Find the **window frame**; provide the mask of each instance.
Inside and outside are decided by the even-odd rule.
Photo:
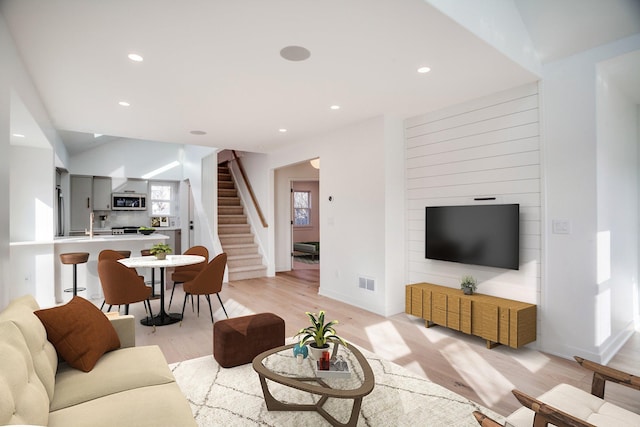
[[[312,191],[308,190],[298,190],[292,189],[292,212],[293,216],[292,220],[292,224],[294,228],[309,228],[313,227],[312,208]],[[308,224],[296,224],[296,220],[297,216],[296,214],[298,210],[303,210],[307,211]],[[300,193],[307,194],[307,207],[296,207],[296,193]]]

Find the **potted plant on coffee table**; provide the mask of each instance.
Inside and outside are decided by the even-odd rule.
[[[162,260],[166,258],[166,255],[171,253],[172,251],[171,247],[168,245],[163,243],[159,243],[152,246],[149,251],[151,255],[155,255],[157,259]]]
[[[335,320],[325,323],[325,313],[322,309],[317,316],[316,313],[305,312],[309,318],[311,325],[300,330],[295,336],[301,336],[298,346],[308,345],[314,359],[319,360],[323,351],[327,351],[329,347],[329,343],[340,343],[347,347],[346,342],[336,334],[334,327],[339,321]]]

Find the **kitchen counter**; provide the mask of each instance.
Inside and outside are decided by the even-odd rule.
[[[93,237],[87,236],[63,236],[54,238],[54,244],[85,243],[101,243],[108,242],[129,241],[138,240],[155,242],[159,239],[167,239],[170,237],[157,232],[156,232],[149,235],[138,234],[104,235],[94,235]]]
[[[121,250],[130,250],[132,257],[140,256],[141,249],[148,249],[155,244],[165,242],[169,236],[156,232],[149,235],[135,234],[84,236],[55,237],[52,241],[54,248],[54,258],[55,280],[54,288],[55,299],[57,303],[65,302],[71,299],[72,294],[63,291],[63,289],[70,288],[73,281],[73,269],[71,265],[64,265],[59,260],[60,253],[77,252],[88,252],[90,255],[87,263],[77,265],[77,273],[78,287],[85,287],[87,291],[79,292],[80,295],[90,299],[103,299],[102,289],[97,270],[98,258],[99,253],[104,249]],[[138,274],[150,277],[150,269],[139,269]]]

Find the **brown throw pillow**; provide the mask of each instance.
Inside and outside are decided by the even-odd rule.
[[[34,312],[43,324],[46,330],[48,339],[54,346],[60,356],[71,366],[85,372],[91,371],[101,356],[105,353],[120,347],[120,340],[114,328],[103,312],[90,302],[81,297],[75,296],[71,301],[64,305],[48,309],[38,310]]]

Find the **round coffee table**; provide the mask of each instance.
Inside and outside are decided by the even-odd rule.
[[[253,368],[258,373],[268,411],[316,411],[333,426],[356,426],[363,397],[369,394],[374,389],[375,381],[373,371],[365,358],[357,348],[351,344],[346,347],[334,343],[332,355],[332,360],[341,357],[348,362],[350,374],[345,375],[320,378],[316,377],[315,360],[308,358],[299,363],[293,355],[293,348],[295,343],[265,351],[253,358]],[[282,385],[320,396],[319,400],[313,404],[286,403],[276,399],[268,388],[267,379]],[[346,423],[342,423],[326,411],[323,407],[329,398],[346,399],[353,399],[353,405],[349,419]]]

